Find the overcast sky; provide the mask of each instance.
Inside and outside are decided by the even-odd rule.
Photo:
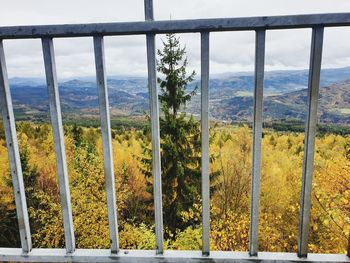
[[[144,19],[143,6],[143,0],[29,0],[2,1],[0,11],[0,26],[39,24],[86,23],[97,22],[139,21]],[[273,15],[325,13],[344,12],[350,12],[350,0],[154,0],[155,20],[174,19],[184,19]],[[222,73],[253,70],[254,54],[254,32],[243,32],[229,33],[211,33],[211,60],[210,71],[215,74]],[[308,67],[310,48],[311,30],[307,29],[300,30],[268,31],[266,46],[266,70],[283,69],[300,69]],[[122,36],[118,37],[105,37],[107,70],[109,75],[122,75],[141,76],[146,75],[146,52],[144,36]],[[60,79],[94,75],[94,63],[92,38],[76,38],[74,39],[54,39],[58,75]],[[6,40],[5,47],[9,77],[44,77],[44,71],[40,40]],[[350,66],[350,27],[325,29],[323,68]],[[199,34],[181,34],[181,41],[187,48],[190,69],[199,71],[200,43]],[[160,35],[157,39],[157,47],[161,48]]]

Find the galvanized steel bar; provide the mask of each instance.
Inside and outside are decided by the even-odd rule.
[[[56,67],[53,42],[51,38],[43,38],[42,41],[43,54],[47,84],[50,110],[54,141],[56,159],[56,163],[59,185],[63,218],[65,238],[65,244],[67,253],[73,253],[75,249],[75,238],[74,234],[70,194],[68,173],[65,150],[64,139],[64,135],[62,123],[61,111],[58,87]]]
[[[158,94],[156,76],[156,59],[155,38],[155,34],[149,34],[146,36],[147,52],[148,80],[148,87],[149,91],[151,124],[152,144],[152,167],[153,181],[154,195],[155,217],[156,248],[156,254],[162,254],[164,249],[163,232],[163,223],[162,200],[162,192],[161,169],[160,144],[159,108]],[[144,0],[145,10],[145,19],[148,21],[153,20],[153,5],[152,0]]]
[[[81,24],[49,25],[0,27],[0,38],[4,39],[27,38],[58,37],[77,37],[99,35],[124,35],[147,34],[182,33],[198,32],[231,31],[269,29],[309,28],[321,25],[325,27],[344,26],[350,26],[350,13],[336,13],[332,14],[322,14],[302,15],[280,16],[246,17],[242,18],[222,18],[206,19],[184,20],[151,21],[143,22],[121,22],[115,23]]]
[[[153,181],[154,195],[155,217],[155,229],[156,235],[157,253],[159,254],[163,253],[163,223],[162,200],[162,193],[161,170],[160,145],[159,113],[158,98],[158,94],[156,82],[155,55],[155,35],[146,35],[147,40],[148,72],[148,85],[150,96],[150,108],[151,122],[152,144],[152,167]]]
[[[0,38],[0,107],[2,112],[3,122],[5,133],[10,166],[11,174],[16,207],[18,222],[20,238],[23,253],[27,253],[31,251],[32,245],[30,229],[24,184],[17,138],[16,129],[11,96],[4,53],[3,43]]]
[[[144,0],[144,8],[145,20],[148,21],[153,21],[154,19],[153,2],[153,0]]]
[[[202,148],[201,163],[202,185],[202,251],[203,255],[209,255],[210,247],[210,189],[209,166],[209,32],[205,32],[201,34],[201,144]]]
[[[317,27],[312,30],[311,52],[310,59],[310,64],[308,88],[308,110],[306,124],[304,146],[304,157],[302,175],[301,203],[300,210],[300,220],[298,244],[298,257],[307,257],[308,249],[309,222],[310,218],[311,200],[313,168],[314,156],[315,140],[317,120],[317,108],[319,91],[322,54],[324,27]]]
[[[326,263],[349,263],[350,259],[344,254],[309,254],[307,258],[299,259],[295,253],[267,252],[259,252],[258,257],[250,257],[248,252],[217,251],[211,251],[210,256],[203,256],[201,251],[192,251],[166,250],[163,255],[156,255],[154,250],[121,250],[118,255],[111,255],[109,249],[77,249],[73,255],[66,255],[64,249],[34,249],[29,256],[23,255],[21,249],[11,248],[0,248],[0,261],[21,262],[107,262],[130,263],[150,263],[157,262],[162,263],[166,262],[170,263],[197,262],[234,263],[251,262],[278,263],[309,262],[318,263],[322,262]]]
[[[98,95],[99,95],[99,102],[101,122],[101,127],[103,146],[104,168],[105,180],[107,196],[108,214],[110,235],[111,249],[112,253],[118,253],[119,249],[118,232],[116,202],[115,183],[114,172],[113,157],[110,118],[106,71],[104,52],[104,42],[102,36],[94,36],[94,48],[96,71]]]
[[[253,135],[253,151],[252,174],[251,199],[250,226],[250,235],[249,252],[251,256],[256,256],[258,252],[258,236],[259,214],[260,185],[261,156],[262,127],[263,97],[264,72],[265,58],[265,30],[258,30],[256,33],[255,58],[255,76],[254,99]]]

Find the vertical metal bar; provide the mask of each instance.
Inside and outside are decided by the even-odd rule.
[[[16,130],[11,97],[4,52],[3,43],[0,39],[0,106],[2,113],[6,138],[9,159],[11,172],[12,181],[15,199],[19,230],[22,249],[24,253],[30,252],[32,248],[32,244],[27,206],[21,165]]]
[[[145,20],[147,21],[152,20],[150,21],[154,20],[153,2],[153,0],[144,0],[144,6],[145,16]]]
[[[202,251],[203,255],[209,255],[210,251],[210,189],[209,166],[209,32],[202,32],[201,35],[201,136],[202,150],[201,163],[202,185]]]
[[[266,33],[265,30],[256,30],[255,63],[255,76],[254,99],[253,135],[253,152],[252,175],[251,201],[250,222],[250,233],[249,254],[252,256],[256,256],[258,252],[258,235],[259,213],[260,184],[261,156],[262,127],[263,97],[264,72],[265,56],[265,37]]]
[[[107,81],[104,54],[104,42],[102,36],[94,36],[94,48],[96,71],[98,93],[99,95],[99,102],[101,121],[101,128],[103,145],[104,167],[105,180],[107,195],[108,214],[110,234],[111,248],[112,253],[118,253],[119,249],[118,231],[117,216],[116,203],[115,184],[113,160],[112,143],[110,121],[110,117],[108,95]]]
[[[308,109],[305,133],[304,148],[304,156],[302,176],[302,181],[300,215],[299,237],[298,242],[298,257],[307,257],[308,249],[309,222],[310,218],[312,182],[313,170],[314,152],[317,117],[317,109],[320,79],[320,75],[322,55],[323,37],[324,27],[318,27],[312,29],[312,37],[309,74],[308,91]]]
[[[42,41],[43,54],[47,84],[51,118],[54,140],[56,159],[56,163],[59,183],[61,202],[65,235],[65,244],[67,253],[73,253],[75,249],[75,238],[74,234],[70,194],[69,183],[65,150],[64,139],[64,134],[63,130],[59,95],[55,59],[53,41],[51,38],[43,38]]]
[[[146,34],[147,52],[148,78],[148,85],[150,96],[151,131],[152,135],[152,169],[153,179],[154,195],[155,217],[156,248],[156,254],[162,254],[164,249],[163,232],[163,223],[162,200],[162,192],[161,169],[160,144],[159,110],[158,93],[156,79],[156,61],[155,38],[155,34]],[[153,0],[144,0],[145,10],[145,20],[153,20]]]

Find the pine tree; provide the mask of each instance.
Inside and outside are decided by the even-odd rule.
[[[157,78],[161,91],[159,96],[161,113],[160,122],[161,150],[161,157],[163,200],[164,222],[165,226],[172,234],[176,234],[176,229],[183,230],[192,222],[183,222],[181,214],[191,208],[195,202],[199,200],[200,196],[199,192],[200,188],[200,130],[198,121],[184,112],[187,104],[196,93],[197,86],[193,91],[189,92],[187,87],[194,79],[195,74],[194,70],[189,76],[186,72],[187,62],[185,47],[180,46],[179,39],[173,34],[166,34],[166,41],[163,41],[163,49],[158,51],[157,71],[161,74],[162,78]]]

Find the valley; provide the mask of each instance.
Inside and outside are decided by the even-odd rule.
[[[306,116],[308,70],[270,71],[265,73],[264,96],[264,120],[269,121],[289,119],[294,119],[304,121]],[[253,114],[253,72],[225,74],[211,76],[210,83],[210,115],[213,120],[229,122],[251,122]],[[350,124],[350,67],[335,69],[323,69],[321,75],[321,83],[318,114],[320,123],[329,124]],[[142,77],[120,77],[112,76],[108,78],[109,96],[112,118],[139,118],[147,113],[149,108],[148,102],[147,79]],[[64,117],[67,121],[79,119],[98,120],[98,97],[94,77],[87,77],[63,81],[59,83],[59,88],[62,111]],[[45,81],[41,79],[10,78],[12,96],[17,120],[47,121],[49,117],[48,96]],[[189,104],[187,108],[182,110],[199,116],[200,110],[200,82],[197,78],[188,88],[189,92],[197,87],[197,94]]]

